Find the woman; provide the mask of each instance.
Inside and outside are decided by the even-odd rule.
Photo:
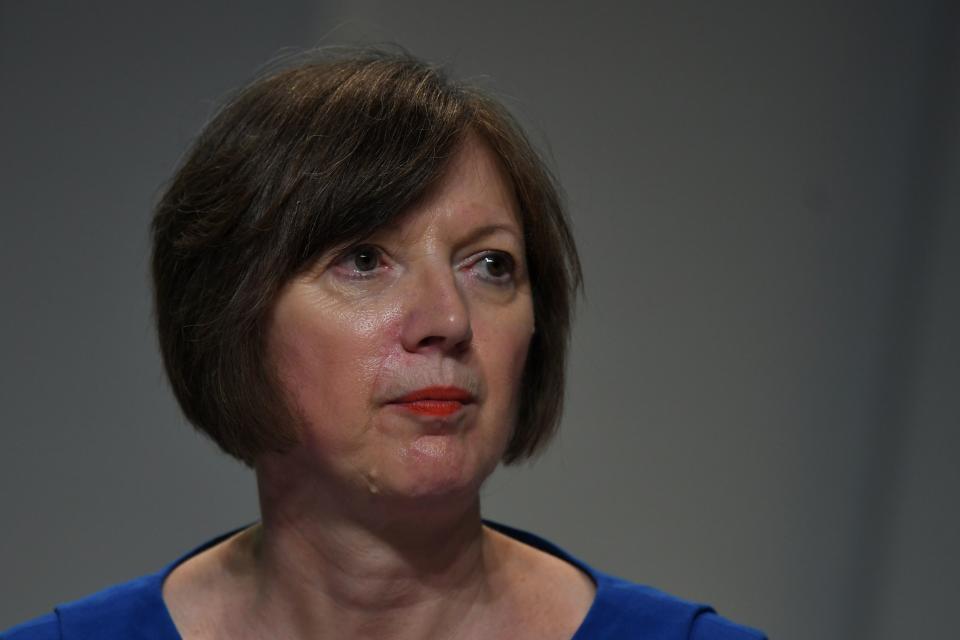
[[[478,489],[500,461],[521,461],[542,449],[559,421],[572,299],[581,281],[576,251],[553,181],[508,113],[490,97],[448,81],[438,71],[408,56],[373,51],[332,55],[264,77],[240,92],[203,131],[161,200],[153,221],[155,306],[161,349],[174,392],[190,422],[257,473],[262,521],[211,541],[159,572],[68,605],[6,633],[3,638],[557,638],[759,638],[760,634],[722,619],[710,610],[600,573],[536,536],[481,520]]]

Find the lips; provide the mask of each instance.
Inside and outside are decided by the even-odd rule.
[[[426,416],[437,416],[441,417],[451,415],[462,409],[464,405],[474,402],[474,396],[461,388],[445,386],[437,386],[416,390],[394,400],[391,403],[411,412]]]

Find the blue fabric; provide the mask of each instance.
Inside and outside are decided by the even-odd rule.
[[[487,525],[513,538],[567,561],[587,573],[597,585],[596,597],[584,620],[571,640],[764,640],[765,636],[758,631],[735,624],[717,615],[710,607],[676,598],[653,588],[632,583],[600,572],[573,557],[555,545],[533,534],[485,520]],[[110,588],[80,600],[57,607],[54,612],[8,630],[0,635],[3,640],[182,640],[162,599],[162,584],[168,574],[180,563],[236,533],[232,531],[207,542],[158,572]]]

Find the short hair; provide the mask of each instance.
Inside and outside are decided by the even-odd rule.
[[[437,183],[467,134],[475,134],[495,152],[512,184],[519,204],[536,322],[523,373],[517,419],[502,460],[507,464],[533,456],[556,431],[562,410],[572,305],[582,281],[579,259],[557,183],[507,108],[484,91],[450,80],[443,71],[402,52],[375,49],[312,52],[307,60],[261,76],[230,98],[197,137],[158,201],[152,222],[152,270],[155,318],[163,361],[172,389],[187,419],[231,455],[251,466],[260,452],[288,450],[297,443],[296,423],[265,351],[268,320],[280,288],[329,249],[367,237],[403,213]]]

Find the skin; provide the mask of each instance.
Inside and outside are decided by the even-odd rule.
[[[592,602],[595,588],[589,578],[565,562],[482,526],[478,490],[502,457],[515,423],[522,370],[535,324],[518,207],[511,188],[493,153],[480,140],[469,136],[434,190],[390,227],[354,246],[331,251],[285,287],[276,302],[268,335],[268,353],[299,420],[300,444],[288,453],[263,455],[255,462],[263,521],[177,567],[164,584],[164,597],[183,638],[571,638]],[[390,401],[414,390],[437,385],[461,387],[475,398],[450,417],[423,418]]]

